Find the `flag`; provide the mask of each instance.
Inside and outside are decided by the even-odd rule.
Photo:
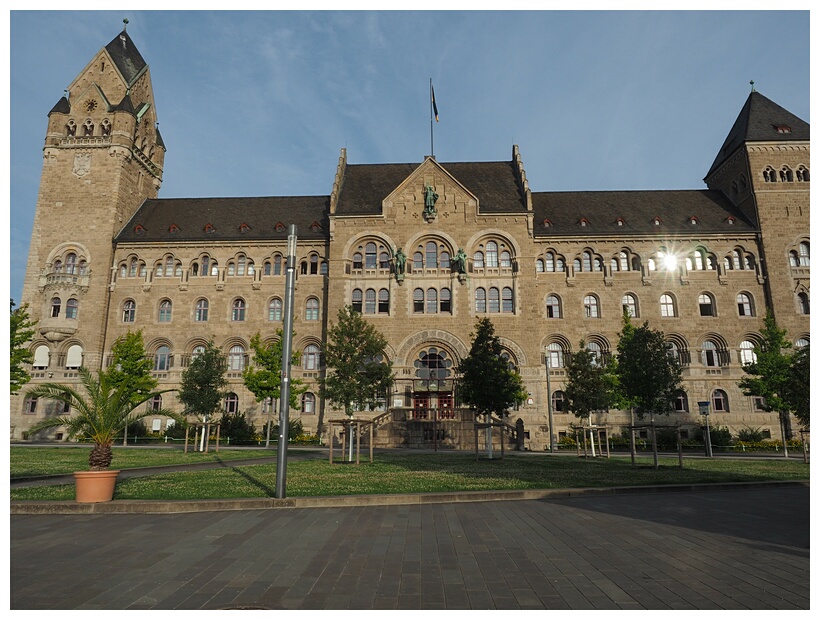
[[[439,120],[437,107],[435,97],[434,90],[431,82],[431,94],[432,106],[436,122],[440,121]]]

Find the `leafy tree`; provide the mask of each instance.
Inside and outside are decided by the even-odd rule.
[[[105,373],[92,374],[87,368],[79,368],[79,374],[85,394],[80,393],[72,386],[53,383],[45,383],[28,391],[26,396],[54,400],[70,405],[73,414],[44,419],[31,427],[28,432],[36,433],[46,429],[63,426],[67,429],[69,437],[82,436],[90,438],[95,444],[89,458],[90,470],[103,470],[109,467],[113,458],[111,446],[115,438],[124,428],[149,415],[159,414],[179,420],[181,416],[169,410],[152,411],[147,409],[137,410],[138,406],[157,395],[171,390],[165,390],[149,393],[135,399],[128,385],[124,384],[115,387]]]
[[[494,413],[501,416],[511,407],[522,403],[528,398],[522,379],[517,370],[510,368],[506,359],[502,357],[503,350],[499,339],[495,334],[493,325],[489,318],[482,318],[476,322],[475,333],[471,334],[472,341],[470,353],[461,362],[459,366],[461,377],[459,384],[461,401],[475,410],[477,415],[489,416]]]
[[[764,322],[764,327],[761,332],[762,342],[754,345],[755,361],[745,365],[743,369],[746,375],[737,383],[745,395],[763,397],[765,411],[778,411],[786,439],[792,439],[792,433],[789,412],[794,408],[788,397],[792,376],[793,355],[788,352],[792,345],[786,337],[786,331],[779,328],[772,313],[768,309]]]
[[[624,312],[623,328],[619,336],[617,360],[615,371],[623,401],[633,408],[638,417],[642,419],[645,414],[668,413],[674,409],[674,402],[681,383],[680,361],[669,354],[670,348],[662,332],[649,328],[648,322],[637,328],[632,325],[628,313]]]
[[[585,341],[581,340],[578,351],[573,354],[567,369],[568,381],[564,389],[567,400],[568,410],[573,412],[579,419],[589,420],[591,412],[606,409],[613,404],[613,382],[610,366],[597,358],[593,352],[587,349]]]
[[[787,386],[785,398],[803,428],[808,431],[810,427],[810,344],[798,349],[794,354],[791,367],[790,380]]]
[[[252,364],[243,373],[244,384],[256,397],[257,403],[269,398],[272,402],[280,397],[280,391],[282,375],[283,329],[278,329],[276,333],[278,338],[274,343],[263,343],[258,331],[251,340],[250,345],[254,353]],[[307,386],[298,378],[292,378],[290,384],[290,406],[297,409],[299,405],[299,396],[307,390]],[[293,352],[291,364],[298,367],[300,357],[298,352]]]
[[[325,349],[325,363],[328,369],[328,376],[321,381],[321,394],[335,407],[344,410],[347,416],[352,417],[355,407],[361,409],[366,405],[374,405],[385,396],[393,383],[392,362],[384,359],[384,351],[387,346],[386,338],[349,305],[339,309],[336,323],[329,328],[327,343]]]
[[[115,388],[124,385],[129,389],[136,401],[146,394],[153,392],[157,385],[157,380],[152,377],[153,363],[151,359],[146,356],[142,332],[139,330],[135,332],[130,331],[116,340],[112,347],[112,358],[110,366],[104,373],[107,377],[110,384]]]
[[[31,321],[28,312],[28,303],[15,309],[15,302],[11,298],[10,309],[11,313],[10,320],[10,394],[17,394],[20,388],[30,380],[30,375],[24,367],[25,364],[30,364],[33,360],[33,356],[30,350],[25,346],[31,339],[35,332],[33,328],[37,323]]]
[[[203,421],[210,415],[221,409],[222,401],[226,395],[226,388],[228,384],[225,374],[227,366],[225,358],[220,349],[210,340],[202,352],[195,356],[182,374],[178,397],[185,407],[185,413],[193,415]]]

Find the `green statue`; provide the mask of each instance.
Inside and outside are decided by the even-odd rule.
[[[425,217],[435,216],[437,212],[435,208],[435,204],[439,196],[429,184],[424,187],[425,199],[425,204],[424,213],[423,213]]]
[[[395,270],[397,274],[404,274],[405,270],[406,256],[400,248],[395,252]]]
[[[466,254],[462,248],[459,248],[458,251],[451,261],[455,271],[462,274],[466,273],[467,258]]]

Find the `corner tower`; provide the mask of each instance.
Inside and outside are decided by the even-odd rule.
[[[43,166],[22,298],[29,306],[30,315],[39,322],[32,349],[35,353],[33,378],[40,369],[51,379],[63,381],[76,377],[76,367],[81,364],[92,370],[100,368],[104,341],[114,237],[145,199],[156,197],[161,183],[165,148],[159,133],[149,68],[124,28],[109,44],[102,48],[76,77],[49,114],[43,154]]]
[[[810,219],[810,125],[753,89],[704,180],[710,189],[720,190],[745,214],[758,230],[759,255],[763,264],[760,272],[767,298],[764,303],[772,309],[780,327],[787,329],[790,339],[808,338],[809,331]],[[766,313],[762,306],[757,313],[761,317]]]

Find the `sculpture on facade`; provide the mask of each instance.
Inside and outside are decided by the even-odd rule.
[[[395,251],[394,256],[394,269],[396,277],[397,282],[401,283],[404,278],[406,262],[406,256],[400,248]]]
[[[425,201],[425,207],[423,213],[424,218],[429,222],[436,218],[437,212],[435,208],[435,204],[439,196],[434,190],[432,186],[428,184],[424,187]]]

